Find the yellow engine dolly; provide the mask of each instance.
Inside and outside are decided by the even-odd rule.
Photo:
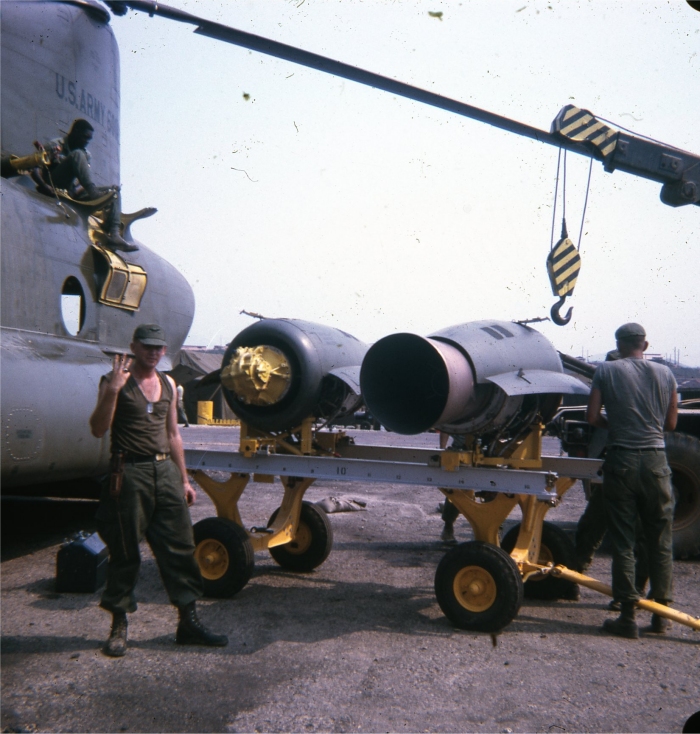
[[[250,480],[249,473],[233,473],[224,481],[217,481],[201,470],[191,472],[192,479],[208,494],[215,506],[218,517],[203,520],[195,524],[195,557],[202,573],[205,595],[215,597],[229,597],[241,590],[252,576],[255,551],[268,550],[277,563],[287,570],[307,573],[322,564],[329,555],[333,540],[332,528],[324,509],[303,500],[304,495],[315,479],[289,476],[280,477],[284,490],[281,506],[272,514],[265,526],[245,530],[238,505],[239,501]],[[244,423],[241,428],[240,451],[243,455],[254,453],[263,445],[278,448],[282,452],[301,454],[300,450],[288,442],[291,431],[280,437],[249,431]],[[300,427],[298,444],[304,448],[312,446],[311,422]],[[274,477],[255,475],[254,480],[266,482],[274,481]]]
[[[524,595],[542,599],[562,598],[578,599],[577,583],[612,597],[612,588],[596,580],[571,570],[566,565],[575,563],[574,546],[560,529],[543,520],[549,509],[558,503],[575,482],[572,478],[561,477],[555,482],[556,498],[543,501],[532,495],[476,492],[468,490],[440,489],[471,525],[475,540],[458,546],[447,552],[438,566],[435,577],[435,593],[442,610],[455,626],[463,629],[496,632],[515,619]],[[496,461],[504,468],[538,468],[541,464],[541,426],[533,426],[530,435],[517,446],[509,456],[491,460],[480,453],[477,446],[470,452],[445,452],[442,461],[452,468],[461,463],[479,466]],[[695,629],[700,629],[700,620],[652,601],[640,600],[636,606]],[[521,523],[504,536],[501,548],[500,527],[517,504],[523,513]]]
[[[524,597],[578,599],[578,584],[611,596],[610,587],[569,569],[576,564],[573,544],[559,527],[544,521],[547,511],[558,504],[576,480],[570,477],[595,478],[600,467],[596,460],[541,456],[543,426],[536,423],[499,455],[484,455],[479,440],[466,438],[464,450],[435,451],[431,449],[355,445],[341,433],[314,431],[310,419],[296,429],[273,436],[242,424],[238,452],[191,450],[188,462],[193,478],[213,500],[218,515],[195,524],[196,558],[202,573],[207,596],[231,596],[244,587],[252,575],[254,552],[267,550],[284,569],[308,573],[325,561],[332,547],[333,533],[326,513],[319,507],[303,500],[304,494],[317,478],[429,485],[439,489],[471,525],[475,539],[447,551],[435,573],[435,593],[441,609],[457,628],[496,633],[515,619]],[[272,482],[279,475],[284,491],[281,504],[264,525],[245,530],[237,503],[250,480]],[[698,630],[700,620],[649,601],[639,601],[638,606]],[[522,521],[501,539],[501,527],[517,504],[521,509]],[[216,481],[201,469],[230,472],[226,481]]]

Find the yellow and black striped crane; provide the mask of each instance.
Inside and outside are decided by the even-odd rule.
[[[547,258],[547,269],[553,294],[561,299],[552,308],[550,313],[553,322],[559,325],[565,325],[570,321],[572,311],[571,307],[564,317],[560,316],[559,311],[566,299],[572,294],[577,281],[581,265],[581,259],[578,249],[569,237],[564,224],[561,238],[550,252]]]

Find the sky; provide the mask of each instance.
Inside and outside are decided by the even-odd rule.
[[[369,343],[396,331],[426,335],[452,325],[480,319],[520,320],[547,316],[554,301],[545,265],[551,246],[558,149],[466,118],[287,62],[193,34],[194,27],[132,11],[111,21],[121,53],[121,174],[124,211],[156,205],[158,214],[133,226],[135,237],[176,265],[195,289],[196,313],[186,344],[222,346],[253,321],[241,309],[273,317],[300,318],[337,327]],[[393,78],[546,130],[564,104],[573,104],[636,133],[700,155],[700,14],[680,0],[393,0],[169,0],[169,4],[196,15]],[[580,248],[582,266],[578,282],[562,313],[573,305],[573,318],[565,328],[546,322],[535,324],[562,352],[594,359],[614,347],[614,329],[633,320],[646,326],[651,352],[700,367],[700,206],[670,208],[659,201],[660,184],[618,171],[609,175],[594,161],[584,221],[589,158],[567,155],[566,200],[560,170],[554,241],[560,234],[563,202],[570,236]]]

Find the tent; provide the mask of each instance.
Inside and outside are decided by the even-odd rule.
[[[201,348],[188,348],[184,347],[173,360],[173,368],[169,373],[178,385],[182,385],[184,389],[184,398],[185,410],[189,421],[193,423],[197,422],[197,401],[211,401],[214,405],[213,418],[218,419],[230,420],[236,418],[225,400],[219,381],[201,386],[202,379],[207,375],[220,369],[223,357],[223,351],[207,351]]]

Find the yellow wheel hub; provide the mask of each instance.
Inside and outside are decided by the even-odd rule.
[[[549,563],[554,563],[554,557],[551,551],[548,547],[541,543],[539,553],[538,564],[545,565]]]
[[[304,523],[300,522],[294,539],[283,547],[291,554],[300,555],[306,552],[310,546],[312,541],[312,534],[308,526]]]
[[[225,546],[217,540],[213,539],[207,539],[200,542],[195,549],[195,558],[199,566],[202,577],[208,580],[217,580],[224,576],[228,569],[230,561],[228,552]]]
[[[496,600],[497,588],[493,576],[485,569],[479,566],[466,566],[459,571],[454,578],[453,585],[454,596],[461,605],[470,612],[482,612],[490,608]]]

